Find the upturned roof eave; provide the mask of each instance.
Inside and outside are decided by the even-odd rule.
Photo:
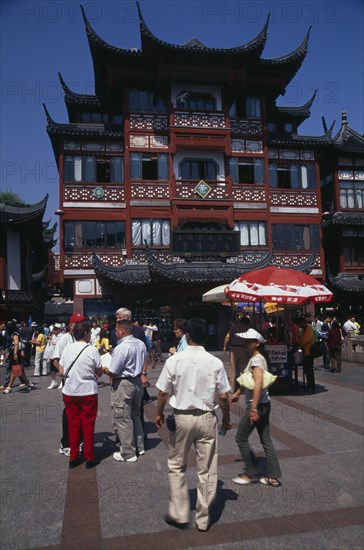
[[[342,292],[358,294],[364,294],[364,272],[356,274],[341,272],[334,276],[331,272],[329,268],[327,268],[327,277],[333,290],[342,291]]]
[[[194,46],[173,44],[160,39],[153,34],[147,25],[142,14],[139,2],[137,2],[137,6],[141,38],[142,51],[146,51],[151,47],[155,47],[162,51],[168,52],[172,51],[175,53],[193,53],[206,55],[207,54],[228,56],[240,56],[253,53],[261,54],[265,45],[267,37],[267,31],[270,17],[270,13],[262,29],[258,35],[247,43],[231,48],[211,48],[198,41],[198,45]]]
[[[11,206],[3,204],[0,204],[0,223],[8,225],[20,224],[28,222],[39,217],[43,217],[46,208],[49,195],[48,194],[40,201],[32,205],[24,206]]]

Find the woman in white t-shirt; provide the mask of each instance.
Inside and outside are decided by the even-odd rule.
[[[98,384],[97,377],[102,376],[102,369],[100,355],[97,349],[90,345],[91,329],[90,323],[83,321],[76,324],[73,331],[75,342],[65,347],[60,359],[60,374],[64,375],[65,382],[63,389],[63,396],[69,427],[70,458],[69,467],[73,468],[79,465],[82,461],[79,455],[79,446],[81,442],[81,430],[83,434],[84,452],[87,470],[95,466],[101,462],[95,459],[94,450],[94,430],[98,407]]]
[[[277,487],[281,484],[278,479],[281,475],[279,463],[270,435],[269,420],[271,407],[269,394],[267,389],[263,389],[263,371],[268,370],[266,358],[260,353],[260,346],[266,342],[261,334],[252,328],[245,332],[236,334],[246,340],[248,350],[251,356],[244,372],[248,370],[252,370],[255,386],[253,390],[245,389],[246,406],[241,420],[237,428],[236,441],[245,464],[246,471],[232,480],[239,485],[246,485],[258,480],[263,484]],[[260,469],[256,458],[250,446],[248,439],[254,428],[256,428],[266,456],[267,466],[266,476],[260,478]],[[236,404],[241,393],[240,387],[231,397],[231,402]]]

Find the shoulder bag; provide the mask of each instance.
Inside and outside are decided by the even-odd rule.
[[[252,391],[255,387],[255,380],[253,376],[253,370],[249,369],[243,373],[237,378],[237,382],[242,386]],[[262,388],[265,389],[272,385],[278,377],[272,374],[268,371],[264,370],[263,373],[263,384]],[[255,367],[258,368],[260,367]]]
[[[83,347],[74,360],[71,364],[67,371],[67,375],[62,378],[62,385],[64,386],[65,381],[69,375],[69,373],[71,369],[82,353],[89,345],[90,344],[85,344],[87,345]]]

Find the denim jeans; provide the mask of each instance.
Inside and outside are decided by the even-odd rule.
[[[257,406],[260,418],[257,423],[251,424],[249,420],[249,412],[251,407],[250,403],[246,405],[242,418],[238,426],[236,436],[236,441],[245,464],[247,475],[252,478],[257,477],[261,474],[257,460],[251,448],[248,440],[249,436],[256,427],[261,443],[263,447],[267,462],[267,470],[266,475],[270,478],[275,479],[281,477],[281,472],[277,456],[271,439],[269,425],[269,419],[271,407],[270,402],[266,403],[261,403]]]

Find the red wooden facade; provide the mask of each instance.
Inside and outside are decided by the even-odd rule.
[[[223,323],[226,311],[217,319],[216,306],[201,304],[201,294],[210,288],[229,281],[245,271],[271,263],[306,271],[321,280],[326,280],[321,224],[320,158],[335,148],[338,158],[340,145],[333,140],[331,128],[321,136],[299,136],[298,127],[309,115],[314,96],[301,107],[276,107],[276,101],[299,69],[307,52],[309,33],[295,51],[276,59],[264,59],[262,55],[267,35],[268,21],[255,39],[246,44],[228,50],[209,48],[196,40],[177,46],[160,41],[147,27],[138,6],[142,49],[126,50],[111,46],[98,36],[83,14],[95,71],[95,96],[72,93],[60,75],[69,116],[69,124],[55,123],[47,110],[48,130],[59,167],[60,183],[60,264],[61,282],[74,299],[74,309],[95,316],[106,316],[121,306],[128,306],[137,315],[168,320],[173,316],[203,314],[212,324]]]

